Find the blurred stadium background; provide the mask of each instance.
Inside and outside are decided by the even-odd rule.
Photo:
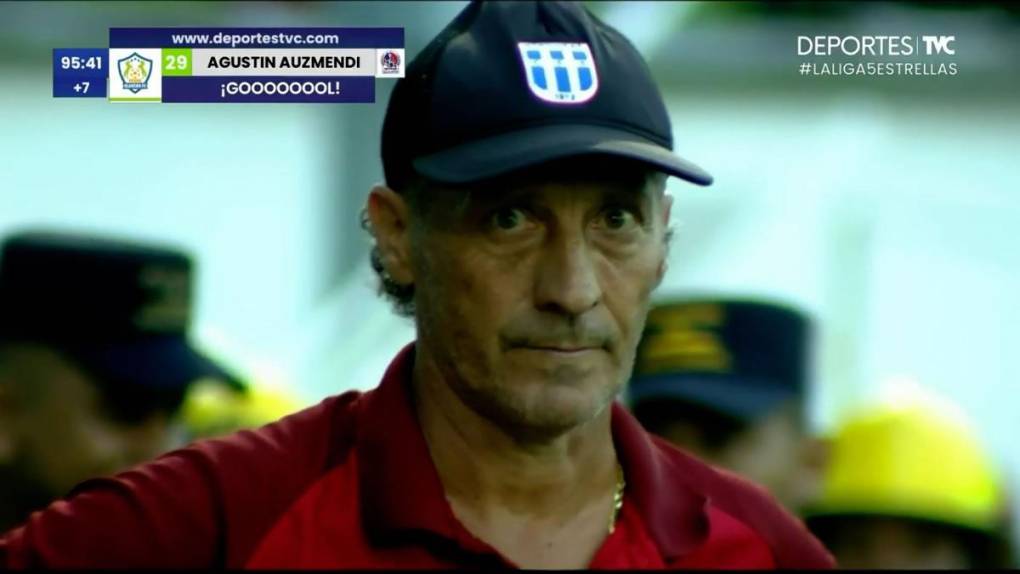
[[[657,296],[696,292],[755,295],[797,304],[813,314],[823,329],[816,364],[813,423],[824,432],[843,411],[891,380],[914,380],[954,399],[979,425],[979,431],[1020,489],[1016,383],[1020,382],[1020,96],[1020,9],[986,3],[590,2],[591,9],[627,34],[644,53],[668,100],[679,152],[712,171],[717,183],[707,190],[671,181],[676,231],[668,277]],[[0,235],[31,225],[49,224],[174,243],[192,251],[200,265],[196,338],[203,346],[251,377],[296,391],[306,404],[348,389],[373,387],[395,351],[413,338],[413,327],[376,296],[358,213],[371,184],[382,179],[377,140],[391,82],[378,80],[376,105],[112,105],[102,101],[51,99],[51,49],[59,47],[107,47],[109,26],[405,26],[408,55],[415,54],[465,2],[28,2],[0,4]],[[797,35],[956,35],[958,75],[937,77],[814,77],[797,75]]]

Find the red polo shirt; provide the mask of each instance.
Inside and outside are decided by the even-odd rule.
[[[196,443],[114,477],[84,481],[68,497],[31,516],[27,523],[0,538],[0,567],[165,567],[394,568],[513,567],[512,563],[464,528],[451,511],[419,427],[409,393],[414,351],[409,345],[393,361],[378,388],[366,393],[348,392],[261,428]],[[645,432],[622,407],[613,404],[612,433],[628,482],[617,528],[605,540],[591,563],[591,568],[831,568],[833,559],[807,531],[760,489],[736,477],[714,469]]]

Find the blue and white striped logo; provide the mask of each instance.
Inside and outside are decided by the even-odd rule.
[[[589,101],[598,90],[598,77],[590,46],[585,43],[517,43],[524,68],[527,84],[532,93],[544,101],[559,104],[579,104]]]

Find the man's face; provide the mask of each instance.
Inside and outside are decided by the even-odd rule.
[[[823,445],[806,436],[795,420],[796,416],[792,410],[784,407],[753,422],[743,424],[738,430],[729,432],[730,437],[722,441],[712,441],[706,434],[714,431],[695,421],[677,420],[661,429],[662,436],[709,462],[748,478],[766,488],[791,510],[796,510],[813,501],[817,494],[825,455]]]
[[[738,434],[731,443],[717,454],[719,464],[737,473],[750,477],[767,488],[781,501],[792,509],[796,509],[811,500],[813,493],[803,491],[801,479],[808,474],[810,469],[805,468],[805,437],[787,410],[780,410],[766,416],[752,424],[743,432]]]
[[[552,436],[592,419],[608,405],[629,376],[652,290],[662,278],[669,205],[661,190],[662,179],[652,180],[630,163],[603,160],[573,161],[464,190],[430,190],[424,201],[434,203],[411,226],[410,266],[416,290],[415,301],[420,353],[428,353],[462,401],[499,425]]]
[[[972,561],[968,548],[968,543],[959,532],[947,527],[930,524],[905,518],[869,516],[830,518],[824,532],[818,532],[841,568],[854,569],[898,569],[921,570],[968,569],[978,567]]]
[[[0,466],[8,465],[15,474],[32,483],[38,498],[53,498],[64,495],[76,484],[88,478],[109,474],[152,458],[166,450],[171,441],[171,427],[166,414],[158,413],[134,425],[120,422],[110,414],[101,393],[89,376],[63,357],[47,347],[25,345],[3,353],[4,398],[0,418],[0,439],[9,446]],[[37,500],[32,504],[45,503],[49,500]]]

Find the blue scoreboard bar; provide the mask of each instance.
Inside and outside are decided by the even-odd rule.
[[[90,98],[107,98],[108,59],[109,49],[53,49],[53,97]]]

